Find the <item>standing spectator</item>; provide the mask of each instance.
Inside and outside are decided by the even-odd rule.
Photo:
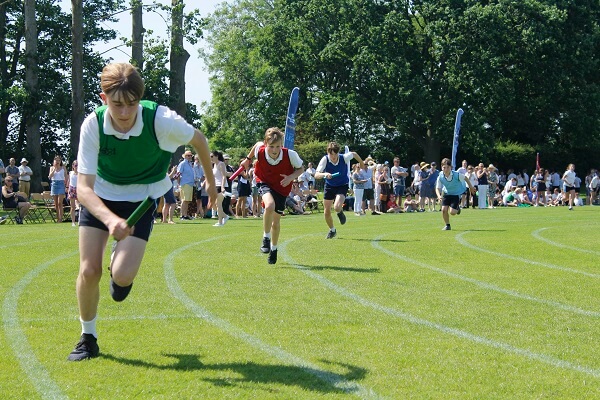
[[[411,173],[411,186],[414,187],[415,180],[418,175],[418,169],[420,172],[420,165],[418,161],[416,161],[411,167],[410,169]]]
[[[180,195],[181,201],[181,213],[180,220],[191,220],[192,218],[188,213],[189,204],[193,199],[193,193],[195,180],[195,176],[193,166],[193,155],[191,151],[188,150],[184,152],[184,160],[179,163],[177,170],[179,174]]]
[[[496,168],[493,164],[489,164],[488,169],[488,186],[489,184],[488,190],[488,194],[489,208],[494,208],[494,200],[498,187],[499,176],[498,176]]]
[[[252,204],[252,213],[254,218],[259,218],[262,214],[262,197],[260,194],[256,178],[255,167],[257,160],[253,160],[252,166],[249,170],[249,174],[251,182]]]
[[[214,181],[217,191],[217,198],[213,205],[212,218],[218,217],[218,221],[212,226],[218,227],[223,226],[230,217],[224,212],[223,207],[225,188],[228,184],[226,173],[226,169],[222,153],[218,151],[212,151],[210,156],[213,164],[212,172],[214,176]]]
[[[66,190],[67,175],[61,157],[57,155],[54,158],[52,167],[50,169],[49,178],[51,181],[51,195],[54,201],[54,205],[57,216],[57,223],[63,223],[64,207],[63,201],[64,201]]]
[[[466,175],[468,170],[468,163],[466,159],[461,161],[461,167],[457,168],[456,171],[460,174]],[[467,191],[465,188],[465,193],[461,196],[461,200],[460,207],[463,208],[467,207],[468,209],[468,200]]]
[[[336,142],[329,142],[327,149],[327,153],[319,162],[315,176],[316,179],[325,179],[324,198],[324,215],[326,223],[329,227],[329,231],[326,237],[328,239],[334,238],[337,233],[331,213],[332,205],[337,215],[341,225],[345,224],[346,218],[343,212],[343,207],[346,195],[347,195],[349,178],[347,173],[348,169],[348,165],[352,159],[356,159],[364,169],[364,162],[356,152],[346,152],[341,158],[339,154],[340,148]]]
[[[228,217],[232,217],[232,212],[231,207],[233,191],[233,182],[229,178],[236,170],[230,164],[231,157],[227,154],[223,154],[223,161],[225,166],[227,185],[224,189],[224,193],[223,205],[222,207],[225,213]]]
[[[79,207],[77,197],[77,193],[78,163],[75,159],[72,164],[72,169],[69,173],[69,183],[67,195],[70,203],[72,227],[77,226],[76,222],[77,214]]]
[[[168,174],[168,176],[171,181],[171,185],[168,191],[164,194],[163,199],[162,218],[161,223],[175,224],[173,217],[177,201],[174,194],[174,181],[178,175],[178,165],[173,165],[171,170]]]
[[[365,167],[360,169],[360,174],[361,178],[365,181],[364,185],[363,200],[363,208],[366,212],[367,207],[371,211],[371,215],[381,215],[375,208],[374,181],[373,179],[374,175],[374,170],[376,169],[376,165],[372,159],[368,156],[368,164],[363,163]]]
[[[19,169],[16,165],[16,161],[14,158],[10,158],[9,161],[9,165],[5,168],[6,176],[10,176],[12,179],[12,183],[14,193],[19,191],[19,178],[20,174]]]
[[[313,189],[315,186],[315,175],[316,171],[314,167],[312,162],[309,162],[307,168],[305,172],[308,177],[308,183],[309,189]]]
[[[21,192],[25,193],[27,199],[29,199],[30,193],[30,185],[31,177],[33,173],[31,169],[28,165],[26,158],[22,158],[19,168],[19,187]]]
[[[559,188],[557,189],[562,190],[561,183],[561,177],[557,171],[556,170],[552,170],[550,174],[550,178],[552,187],[553,190]]]
[[[238,199],[236,205],[236,216],[239,218],[247,218],[247,199],[251,194],[251,185],[248,179],[249,177],[249,168],[247,167],[242,171],[238,177],[238,183],[237,187],[238,195]],[[245,159],[240,160],[240,166],[242,164]]]
[[[429,171],[428,172],[428,176],[426,180],[421,184],[423,189],[423,185],[427,185],[429,194],[427,199],[428,201],[428,205],[429,211],[436,211],[436,204],[437,198],[435,190],[435,186],[440,172],[436,168],[437,164],[435,162],[431,162]],[[440,207],[441,210],[441,204]]]
[[[590,182],[589,187],[590,192],[589,205],[593,205],[598,197],[598,193],[600,192],[600,176],[596,171]]]
[[[0,159],[0,177],[2,177],[2,176],[5,172],[5,166],[2,159]]]
[[[420,165],[419,182],[419,194],[420,212],[425,212],[425,204],[429,198],[433,195],[434,191],[434,187],[429,185],[427,181],[429,177],[429,171],[430,165],[422,161]]]
[[[586,198],[589,206],[590,205],[592,204],[591,199],[591,195],[592,195],[590,186],[591,182],[595,175],[595,170],[591,169],[587,176],[586,174],[585,180]]]
[[[354,211],[356,216],[360,216],[364,214],[362,207],[365,182],[367,181],[361,173],[362,169],[360,168],[360,164],[356,163],[353,167],[352,179],[354,183],[354,198],[355,196],[354,205]]]
[[[196,196],[196,218],[204,218],[204,207],[202,199],[202,184],[204,180],[204,172],[198,155],[194,155],[194,160],[193,168],[194,174],[194,184]]]
[[[531,188],[527,185],[529,185],[530,178],[528,174],[526,169],[523,169],[521,173],[524,181],[524,191],[526,191],[526,189]]]
[[[4,179],[4,184],[2,188],[2,201],[4,209],[17,209],[19,214],[19,215],[14,218],[17,224],[23,224],[23,220],[25,217],[31,205],[28,201],[13,190],[13,186],[12,182],[13,178],[10,176],[6,176]],[[2,219],[3,222],[7,219]]]
[[[384,164],[381,168],[381,171],[378,179],[378,183],[380,187],[379,193],[379,211],[383,213],[387,212],[387,206],[388,198],[390,193],[390,189],[388,181],[389,179],[389,170],[388,166]]]
[[[468,165],[467,170],[466,178],[470,181],[471,185],[476,188],[478,185],[478,181],[475,169],[472,165]],[[475,208],[478,202],[478,198],[476,192],[467,191],[467,209],[470,202],[473,208]],[[516,174],[514,178],[516,180]]]
[[[391,176],[393,180],[393,185],[395,197],[395,201],[397,206],[402,206],[402,198],[404,195],[406,184],[405,180],[408,175],[407,169],[400,166],[400,160],[398,156],[393,159],[393,166],[391,169]]]
[[[569,210],[573,210],[573,203],[575,196],[575,180],[576,176],[575,171],[575,164],[569,164],[565,172],[562,177],[562,182],[563,180],[565,186],[564,191],[566,197],[564,201],[566,202],[568,199]]]
[[[487,208],[486,202],[488,201],[488,174],[486,169],[483,163],[479,163],[476,174],[478,183],[478,208],[483,209]],[[492,204],[490,202],[490,207]]]

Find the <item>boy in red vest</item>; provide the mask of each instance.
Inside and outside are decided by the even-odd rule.
[[[264,203],[263,228],[263,240],[260,250],[264,253],[269,253],[268,264],[275,264],[277,260],[277,246],[280,230],[280,220],[285,208],[286,199],[292,188],[292,182],[304,172],[303,163],[296,151],[283,147],[284,135],[279,128],[274,127],[266,130],[264,141],[255,144],[242,164],[247,168],[252,163],[252,159],[256,157],[255,174],[258,188]]]

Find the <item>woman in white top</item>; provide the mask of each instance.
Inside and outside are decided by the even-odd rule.
[[[569,164],[565,172],[562,177],[562,181],[564,182],[564,193],[568,198],[569,206],[569,210],[573,210],[573,203],[575,196],[575,180],[576,176],[575,171],[575,164]]]
[[[65,197],[67,177],[61,157],[57,155],[54,159],[52,167],[50,169],[49,178],[51,181],[51,195],[54,201],[54,205],[57,216],[57,223],[63,222],[63,217],[64,211],[63,202]]]
[[[226,171],[223,155],[220,151],[214,151],[210,154],[213,165],[212,171],[214,176],[217,192],[217,199],[216,203],[213,207],[213,218],[217,212],[218,221],[212,226],[218,227],[223,226],[230,217],[223,211],[223,203],[225,188],[228,187]]]
[[[72,169],[69,173],[69,179],[68,196],[70,203],[71,214],[72,226],[75,227],[76,225],[76,213],[75,211],[79,208],[77,198],[77,180],[78,174],[77,169],[78,163],[76,159],[72,164]]]

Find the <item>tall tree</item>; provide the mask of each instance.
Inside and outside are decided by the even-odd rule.
[[[170,85],[170,99],[169,106],[185,119],[186,118],[187,110],[185,99],[185,73],[186,65],[190,55],[183,45],[184,38],[183,29],[183,10],[185,5],[183,0],[172,0],[171,21],[171,34],[170,69],[169,77]],[[173,158],[174,162],[178,161],[184,150],[183,146],[174,153]]]
[[[144,65],[144,56],[143,52],[144,44],[144,33],[145,31],[143,25],[143,6],[141,0],[131,0],[132,28],[132,58],[133,64],[137,66],[141,72],[143,71]]]
[[[26,64],[25,76],[27,99],[25,108],[23,113],[24,125],[26,129],[27,144],[26,148],[29,161],[33,174],[31,185],[31,189],[40,193],[41,185],[41,155],[40,132],[40,122],[38,110],[38,105],[40,101],[38,79],[38,36],[36,16],[36,0],[24,0],[24,7],[25,37],[26,46],[25,55]]]
[[[72,10],[72,24],[71,28],[72,34],[72,56],[71,79],[72,92],[71,99],[71,123],[69,160],[74,160],[77,155],[79,145],[80,129],[84,117],[85,109],[85,99],[83,79],[83,72],[84,68],[83,61],[83,54],[84,50],[83,45],[84,30],[83,21],[83,0],[71,0]]]

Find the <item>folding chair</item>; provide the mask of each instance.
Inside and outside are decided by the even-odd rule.
[[[31,202],[34,207],[35,205],[35,210],[39,218],[45,223],[47,218],[55,222],[56,220],[54,216],[54,207],[47,206],[42,193],[31,193]]]

